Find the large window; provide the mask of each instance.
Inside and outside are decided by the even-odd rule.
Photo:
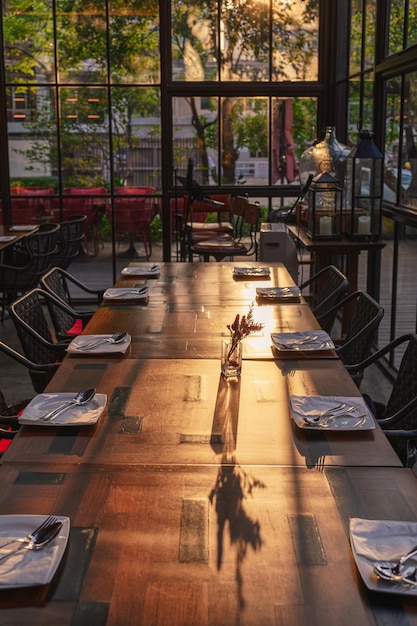
[[[69,195],[91,195],[89,205],[106,203],[109,212],[114,211],[114,198],[121,187],[134,187],[158,196],[165,227],[171,222],[163,217],[175,192],[175,172],[184,172],[192,157],[195,177],[204,186],[229,189],[246,187],[249,194],[267,198],[271,207],[278,197],[298,195],[298,159],[319,135],[318,119],[323,119],[324,101],[332,77],[324,72],[318,55],[326,35],[321,32],[319,9],[331,10],[330,0],[173,0],[168,7],[165,0],[35,0],[10,0],[2,5],[3,55],[7,107],[6,132],[0,134],[7,142],[9,175],[0,182],[2,198],[9,197],[13,222],[23,205],[20,194],[39,195],[30,205],[39,214],[46,209],[57,219],[64,219]]]

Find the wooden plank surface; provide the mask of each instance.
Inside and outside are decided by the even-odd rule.
[[[111,626],[145,624],[154,626],[289,625],[330,626],[353,623],[363,626],[389,624],[417,624],[416,599],[369,592],[355,567],[348,535],[349,518],[417,520],[417,484],[410,470],[386,468],[327,468],[320,472],[299,468],[244,466],[237,455],[230,454],[217,466],[130,466],[83,465],[67,468],[62,477],[62,466],[49,466],[44,484],[37,464],[7,464],[3,469],[0,512],[18,514],[30,509],[35,513],[53,512],[71,517],[71,541],[56,580],[49,588],[45,603],[45,590],[34,589],[0,592],[1,619],[8,626],[49,624]],[[60,479],[51,485],[50,475],[57,471]],[[386,486],[383,499],[380,493],[381,483]],[[189,512],[194,509],[200,511],[196,518]]]

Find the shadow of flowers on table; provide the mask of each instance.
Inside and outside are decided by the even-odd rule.
[[[244,608],[245,604],[243,593],[243,580],[241,568],[249,547],[255,551],[261,548],[262,541],[259,521],[251,518],[245,509],[244,504],[245,499],[253,495],[252,491],[256,488],[262,489],[266,487],[264,483],[250,475],[238,464],[234,455],[224,453],[214,488],[210,491],[209,498],[211,504],[215,503],[218,524],[217,559],[217,569],[221,569],[223,557],[224,535],[228,531],[231,545],[236,548],[236,568],[235,577],[237,585],[239,608]]]

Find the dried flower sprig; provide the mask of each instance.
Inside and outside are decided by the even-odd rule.
[[[232,324],[228,324],[227,327],[230,333],[231,338],[228,356],[230,358],[239,342],[244,338],[251,334],[251,333],[260,331],[264,326],[264,324],[255,322],[253,318],[253,311],[254,305],[252,304],[249,309],[248,314],[241,317],[238,313]]]

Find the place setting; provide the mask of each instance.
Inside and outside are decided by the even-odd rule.
[[[386,520],[372,520],[357,518],[350,518],[349,530],[351,547],[357,568],[367,588],[373,591],[395,594],[401,594],[417,596],[417,522]]]
[[[70,532],[70,518],[62,516],[28,515],[0,515],[0,590],[35,586],[48,584],[52,581],[66,548]]]
[[[289,356],[294,356],[298,357],[302,355],[306,356],[318,353],[327,353],[328,356],[330,351],[334,351],[335,347],[333,341],[326,331],[320,330],[313,330],[309,331],[276,333],[271,333],[271,338],[273,346],[276,350]],[[330,353],[330,356],[334,356],[334,353]]]
[[[256,290],[257,299],[261,301],[276,302],[294,302],[299,303],[300,301],[301,292],[298,286],[284,286],[282,287],[275,287],[267,288],[257,287]]]
[[[19,424],[45,426],[89,426],[96,423],[104,411],[107,403],[107,395],[99,393],[93,388],[89,388],[75,393],[59,392],[61,393],[43,393],[36,396],[29,402],[18,419]]]
[[[108,303],[113,302],[117,302],[124,301],[131,302],[144,301],[148,300],[150,293],[150,288],[146,285],[142,285],[144,286],[132,287],[108,288],[103,295],[103,300]]]
[[[156,264],[151,266],[147,266],[139,265],[134,263],[130,263],[121,270],[121,275],[124,276],[142,277],[153,278],[159,278],[161,270],[160,265]]]
[[[334,431],[370,430],[375,429],[375,421],[366,404],[362,397],[352,397],[311,395],[307,396],[290,394],[290,406],[291,416],[297,426],[303,429]]]
[[[233,267],[233,276],[236,278],[261,278],[270,277],[270,267],[254,266],[250,267]]]
[[[131,344],[131,337],[129,333],[125,332],[117,332],[112,334],[79,335],[74,338],[68,346],[66,350],[68,354],[84,354],[88,355],[95,354],[121,355],[126,354]]]

